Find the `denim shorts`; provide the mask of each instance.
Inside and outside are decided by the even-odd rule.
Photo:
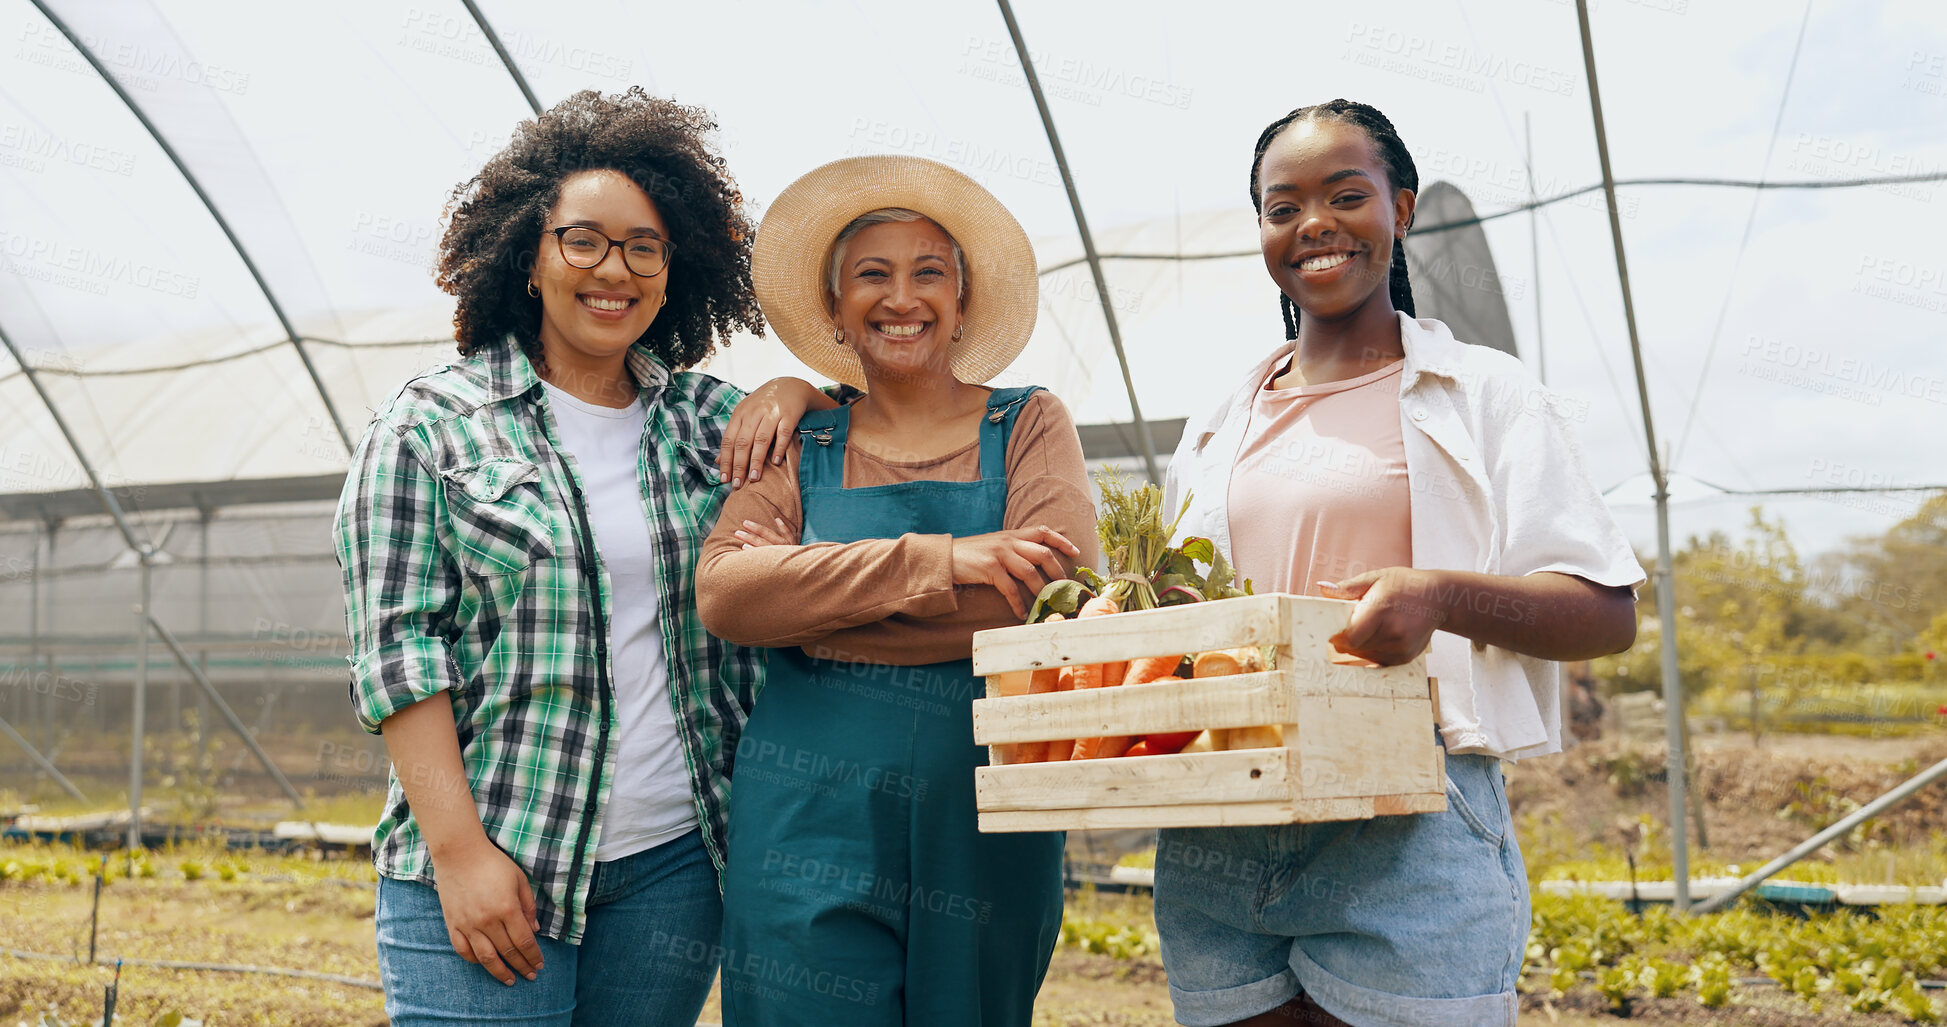
[[[1447,756],[1447,811],[1340,822],[1259,827],[1164,829],[1159,835],[1155,876],[1155,915],[1177,1020],[1192,1027],[1227,1024],[1275,1009],[1302,992],[1338,1019],[1357,1025],[1515,1025],[1518,1007],[1515,989],[1531,923],[1526,873],[1512,832],[1501,768],[1493,756]]]

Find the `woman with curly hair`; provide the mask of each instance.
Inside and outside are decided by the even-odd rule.
[[[334,526],[353,650],[351,694],[363,727],[383,734],[395,768],[375,838],[377,950],[392,1023],[693,1024],[715,976],[730,764],[766,663],[758,651],[725,643],[704,631],[693,600],[696,560],[729,488],[715,467],[724,438],[754,438],[731,463],[761,467],[781,418],[787,433],[807,407],[833,405],[805,383],[780,379],[735,418],[740,390],[689,368],[735,328],[759,329],[742,198],[709,143],[710,115],[632,90],[620,95],[581,92],[518,128],[510,145],[456,191],[438,267],[438,284],[457,297],[458,361],[415,378],[378,411],[355,455]]]

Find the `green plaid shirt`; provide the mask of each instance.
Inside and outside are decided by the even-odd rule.
[[[541,934],[573,943],[582,936],[588,881],[611,786],[614,717],[608,644],[612,587],[595,549],[573,460],[561,450],[539,378],[511,340],[415,378],[378,412],[356,452],[338,508],[334,536],[346,586],[353,704],[368,732],[393,713],[445,690],[450,696],[468,782],[487,835],[524,869],[535,889]],[[640,346],[627,359],[649,408],[638,468],[659,572],[659,606],[672,705],[706,847],[721,871],[733,755],[766,666],[763,651],[731,645],[705,632],[693,596],[697,558],[727,493],[714,465],[721,437],[741,390],[704,374],[672,373]],[[431,882],[434,869],[395,772],[374,840],[374,864],[389,878]]]

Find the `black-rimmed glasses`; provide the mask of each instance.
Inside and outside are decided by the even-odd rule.
[[[612,247],[622,248],[625,264],[635,276],[648,278],[655,277],[667,268],[674,248],[673,242],[653,236],[636,236],[623,240],[615,240],[594,229],[580,226],[564,226],[545,230],[556,237],[562,259],[571,266],[582,269],[592,269],[605,260]]]

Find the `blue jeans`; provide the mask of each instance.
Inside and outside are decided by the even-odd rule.
[[[396,1027],[427,1024],[492,1024],[513,1027],[565,1027],[569,1025],[640,1025],[644,1027],[692,1027],[711,989],[720,955],[721,904],[716,873],[697,830],[683,837],[624,858],[595,865],[589,891],[586,929],[579,946],[544,937],[538,939],[545,965],[534,982],[518,978],[513,986],[503,985],[480,966],[463,960],[452,948],[436,890],[426,884],[380,877],[376,915],[377,947],[387,1015]]]
[[[1186,1025],[1225,1025],[1271,1010],[1304,991],[1326,1011],[1348,1022],[1376,1027],[1515,1025],[1517,1012],[1515,986],[1531,922],[1526,875],[1512,831],[1499,761],[1483,755],[1447,756],[1448,811],[1351,821],[1260,827],[1173,829],[1160,831],[1155,871],[1155,915],[1177,1020]]]

